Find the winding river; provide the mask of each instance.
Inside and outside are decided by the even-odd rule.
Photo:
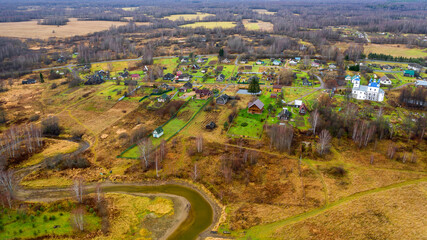
[[[210,198],[197,190],[193,185],[184,183],[173,183],[148,184],[142,183],[103,184],[102,189],[103,192],[138,193],[154,194],[159,193],[169,194],[179,196],[185,198],[191,205],[187,217],[171,235],[166,239],[179,239],[186,240],[197,239],[201,234],[205,235],[214,222],[218,221],[219,217],[217,213],[219,206]],[[19,188],[17,192],[19,199],[27,201],[50,200],[71,197],[71,191],[66,188],[55,188],[31,189]],[[34,171],[44,167],[43,162],[33,166],[21,169],[17,171],[20,179]],[[84,151],[88,148],[89,144],[83,141],[80,145],[80,148],[69,155]],[[94,192],[95,185],[88,185],[86,188],[87,193]]]

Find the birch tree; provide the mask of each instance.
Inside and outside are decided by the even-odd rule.
[[[71,220],[72,218],[72,223],[76,229],[80,231],[84,231],[84,227],[85,223],[84,218],[84,209],[81,207],[78,208],[74,210],[73,209]]]
[[[200,153],[203,151],[203,137],[202,135],[198,135],[196,138],[196,144],[197,152]]]
[[[316,128],[318,124],[319,117],[320,115],[317,108],[312,112],[311,116],[310,121],[313,128],[313,135],[317,134],[316,133]]]
[[[151,140],[150,141],[149,137],[138,142],[138,147],[140,155],[140,158],[142,162],[142,165],[145,166],[145,169],[148,169],[150,165],[151,160],[150,158],[153,147]]]
[[[318,153],[322,155],[328,151],[329,151],[330,146],[330,142],[332,138],[332,137],[328,130],[324,129],[324,131],[323,129],[319,135],[319,140],[317,146]]]
[[[81,203],[83,202],[84,186],[84,182],[82,178],[78,178],[74,180],[74,183],[72,188],[76,198],[79,203]]]

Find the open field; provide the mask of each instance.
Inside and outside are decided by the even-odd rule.
[[[78,35],[84,35],[95,32],[106,30],[113,26],[122,26],[127,24],[127,22],[107,21],[79,21],[75,18],[71,18],[67,25],[62,26],[42,25],[38,25],[36,20],[21,22],[4,22],[0,23],[0,36],[8,37],[27,38],[32,38],[47,39],[51,37],[56,37],[61,38],[70,37]],[[146,23],[135,23],[138,24],[148,24]]]
[[[242,20],[242,21],[244,25],[247,30],[255,30],[268,31],[272,31],[274,26],[273,24],[269,22],[265,22],[263,21],[257,20],[257,22],[252,22],[248,19],[247,19]]]
[[[64,211],[48,212],[44,212],[38,215],[36,213],[30,214],[24,213],[17,211],[12,211],[8,213],[2,213],[0,216],[0,220],[4,229],[0,233],[0,239],[10,239],[21,238],[23,239],[32,238],[45,235],[69,235],[73,233],[73,228],[71,225],[70,213]],[[85,214],[85,221],[87,230],[94,230],[100,227],[100,221],[99,217],[94,216],[91,214]],[[58,226],[60,227],[53,227]]]
[[[258,13],[259,14],[273,15],[277,12],[271,12],[266,9],[253,9],[253,11]]]
[[[179,27],[189,28],[193,28],[202,27],[210,29],[219,28],[234,28],[236,24],[235,22],[197,22],[195,23],[182,25]]]
[[[397,57],[401,56],[404,57],[410,57],[414,58],[425,57],[427,56],[427,49],[413,48],[408,48],[404,45],[392,44],[374,44],[370,43],[364,45],[364,52],[366,55],[370,53],[374,53],[390,55]],[[348,43],[337,43],[336,46],[340,48],[343,52],[344,51],[351,45]]]
[[[387,44],[369,44],[364,46],[365,52],[365,54],[371,53],[388,54],[386,55],[409,57],[417,58],[422,57],[427,57],[427,49],[412,48],[408,48],[403,45]]]
[[[198,12],[195,14],[180,14],[172,15],[164,17],[164,19],[168,19],[172,21],[174,21],[178,20],[183,19],[186,21],[192,20],[196,20],[198,19],[202,20],[207,17],[210,16],[214,16],[214,14],[204,13]]]

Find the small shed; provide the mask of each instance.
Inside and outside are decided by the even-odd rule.
[[[206,129],[208,129],[213,130],[216,126],[216,125],[212,120],[210,123],[206,125]]]
[[[164,131],[162,127],[160,127],[156,128],[153,132],[153,137],[156,138],[160,138],[164,133]]]
[[[299,111],[300,115],[305,115],[308,111],[308,109],[304,103],[301,103],[303,104],[299,107]]]

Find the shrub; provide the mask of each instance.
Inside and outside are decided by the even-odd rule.
[[[49,217],[49,220],[53,221],[56,220],[56,217],[53,215]]]
[[[42,131],[44,135],[50,135],[57,136],[61,133],[61,129],[59,125],[59,118],[55,116],[50,116],[42,121]]]
[[[248,123],[244,122],[240,125],[243,127],[249,126],[248,125]]]
[[[55,83],[54,83],[50,85],[51,90],[52,89],[56,89],[57,88],[57,84]]]
[[[34,122],[39,120],[40,116],[41,115],[35,114],[33,115],[31,115],[29,119],[31,122]]]
[[[72,130],[71,135],[72,135],[72,139],[77,140],[83,139],[82,138],[85,132],[82,130]]]
[[[347,172],[344,168],[340,167],[332,167],[328,169],[328,173],[334,176],[338,177],[342,177],[346,175],[347,173]]]
[[[48,218],[45,214],[43,217],[43,221],[46,222],[48,221]]]

